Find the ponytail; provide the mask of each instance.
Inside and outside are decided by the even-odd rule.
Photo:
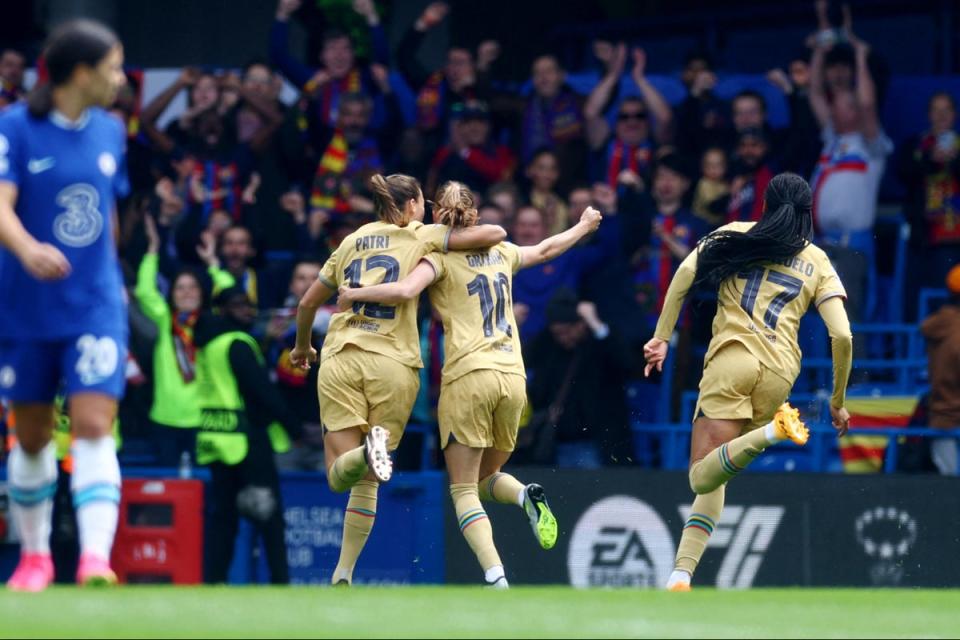
[[[437,194],[437,207],[435,213],[436,221],[454,228],[462,228],[476,225],[478,218],[478,213],[472,191],[462,183],[454,181],[448,181],[439,188]]]
[[[696,272],[692,288],[716,292],[722,282],[754,267],[785,260],[794,257],[807,246],[813,237],[812,193],[807,181],[794,173],[783,173],[774,177],[768,185],[764,195],[764,214],[760,221],[746,232],[723,230],[708,235],[696,249],[699,253]]]
[[[419,182],[413,177],[402,174],[392,174],[386,177],[376,174],[370,178],[369,185],[373,195],[375,212],[381,221],[403,227],[411,222],[411,216],[407,208],[408,200],[417,200],[422,194]]]

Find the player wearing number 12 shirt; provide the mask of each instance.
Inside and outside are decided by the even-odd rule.
[[[398,446],[419,390],[420,344],[417,326],[417,300],[409,300],[399,304],[357,304],[333,316],[323,346],[318,377],[318,390],[328,484],[335,493],[351,490],[345,516],[340,558],[331,582],[351,584],[354,567],[375,519],[378,483],[390,480],[393,466],[388,453]],[[373,175],[370,184],[379,221],[362,226],[339,245],[299,304],[297,319],[297,342],[290,356],[294,366],[306,367],[318,357],[309,342],[316,309],[343,285],[352,286],[398,281],[412,271],[424,255],[437,251],[489,247],[501,242],[507,233],[500,227],[488,225],[458,231],[442,225],[423,225],[424,199],[418,180],[398,173],[388,176]]]
[[[718,305],[700,387],[691,445],[690,486],[697,495],[684,527],[673,572],[666,586],[671,591],[686,591],[722,511],[726,485],[769,446],[788,439],[802,446],[809,436],[806,427],[786,401],[800,369],[801,355],[797,338],[801,316],[814,305],[825,322],[832,341],[834,380],[830,408],[835,428],[844,435],[850,418],[843,404],[851,364],[852,338],[844,305],[845,291],[825,253],[810,242],[813,226],[811,189],[803,178],[790,173],[774,176],[764,193],[764,214],[758,223],[732,223],[707,236],[681,264],[669,288],[654,337],[645,346],[646,374],[654,367],[661,369],[684,298],[697,288],[717,293]]]
[[[512,276],[521,268],[537,265],[559,256],[598,227],[602,218],[597,210],[588,207],[577,226],[528,248],[504,242],[484,251],[457,251],[427,255],[410,276],[397,283],[340,290],[340,308],[353,304],[396,304],[415,299],[429,285],[431,304],[444,320],[445,357],[438,411],[442,446],[451,483],[450,489],[460,529],[483,569],[486,583],[500,589],[508,586],[502,562],[493,541],[492,528],[480,499],[518,505],[525,510],[542,548],[553,548],[557,537],[557,523],[547,503],[543,488],[535,484],[524,485],[511,475],[500,472],[515,447],[520,418],[526,402],[525,370],[512,308]],[[477,223],[477,212],[470,189],[459,182],[447,182],[437,191],[437,220],[457,230],[470,229]]]
[[[80,20],[64,23],[50,36],[43,53],[49,79],[35,87],[26,104],[13,105],[0,115],[0,321],[0,394],[13,401],[18,443],[11,453],[8,468],[13,517],[21,538],[21,562],[8,584],[14,590],[37,591],[47,587],[53,575],[49,546],[52,499],[57,477],[52,431],[54,422],[53,401],[60,389],[67,396],[74,435],[72,488],[81,545],[78,581],[89,585],[116,582],[109,561],[118,515],[121,477],[111,428],[124,387],[127,323],[114,238],[116,199],[127,194],[124,125],[102,108],[111,105],[124,82],[122,46],[110,30],[95,22]]]

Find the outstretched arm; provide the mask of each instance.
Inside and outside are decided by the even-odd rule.
[[[434,281],[436,274],[433,266],[427,260],[423,260],[404,278],[397,282],[381,284],[365,287],[350,288],[345,286],[341,286],[338,299],[338,305],[341,311],[346,311],[355,303],[399,304],[416,298],[427,287]]]
[[[653,338],[644,345],[644,354],[647,364],[644,372],[647,377],[655,366],[661,372],[669,347],[669,341],[675,327],[685,299],[694,281],[697,267],[698,250],[693,250],[681,263],[668,288]]]
[[[519,247],[522,260],[522,268],[544,263],[557,257],[576,245],[581,239],[593,232],[599,227],[602,217],[599,211],[592,207],[587,207],[584,211],[579,222],[573,227],[563,232],[547,238],[535,246]]]
[[[830,123],[830,112],[825,89],[824,68],[826,49],[823,45],[818,45],[814,50],[811,63],[810,74],[811,72],[809,95],[809,103],[821,129],[827,127]]]
[[[845,397],[848,380],[852,366],[852,334],[848,318],[841,297],[832,297],[821,303],[818,307],[818,311],[824,321],[831,339],[832,354],[834,375],[833,392],[830,403],[830,408],[834,426],[838,431],[840,436],[845,434],[849,425],[849,415],[845,407]]]

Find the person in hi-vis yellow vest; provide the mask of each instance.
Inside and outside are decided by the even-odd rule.
[[[257,313],[242,287],[230,287],[217,296],[216,303],[219,315],[203,314],[193,331],[197,352],[197,380],[201,414],[200,428],[197,438],[197,462],[210,466],[213,513],[207,539],[216,541],[209,551],[206,581],[212,583],[225,583],[233,551],[240,516],[248,517],[262,537],[273,583],[288,583],[289,577],[284,538],[284,521],[274,454],[290,449],[290,437],[300,439],[301,426],[271,382],[259,346],[248,332]]]

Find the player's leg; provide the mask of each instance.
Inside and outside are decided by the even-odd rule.
[[[17,441],[8,458],[8,475],[11,515],[21,542],[21,559],[8,584],[9,588],[19,591],[40,591],[53,582],[54,572],[50,550],[53,498],[56,491],[57,476],[55,444],[51,441],[54,417],[52,404],[18,404],[13,407],[16,424]]]
[[[113,584],[117,578],[110,568],[110,557],[118,523],[121,488],[121,478],[113,430],[118,404],[116,398],[100,393],[75,393],[68,398],[70,416],[74,437],[72,450],[74,466],[71,482],[77,516],[81,553],[78,571],[78,583],[92,585]]]
[[[477,558],[488,584],[498,588],[508,587],[502,562],[494,544],[492,526],[480,499],[478,484],[481,460],[485,449],[493,446],[493,415],[500,400],[500,387],[495,371],[477,370],[443,384],[438,405],[438,417],[441,435],[441,443],[450,480],[450,492],[461,532]]]
[[[318,393],[321,421],[324,427],[324,452],[328,483],[332,491],[340,494],[350,489],[370,472],[370,462],[380,462],[380,476],[389,478],[390,468],[382,462],[385,452],[386,441],[385,434],[379,432],[373,433],[368,422],[369,407],[364,392],[363,352],[355,349],[349,349],[324,359],[318,373]]]
[[[14,590],[40,591],[52,582],[54,574],[50,551],[50,542],[53,502],[57,480],[55,445],[51,442],[54,425],[53,401],[59,377],[58,347],[50,344],[0,342],[0,380],[4,394],[12,400],[17,440],[9,456],[7,469],[11,516],[21,541],[21,559],[7,586]]]
[[[361,376],[363,394],[362,398],[364,414],[360,414],[359,406],[354,411],[354,415],[360,415],[370,427],[361,446],[359,437],[362,432],[360,428],[347,429],[342,441],[333,444],[337,447],[355,446],[347,454],[362,447],[365,457],[366,475],[352,485],[344,519],[344,533],[339,560],[332,579],[333,584],[351,584],[355,566],[373,527],[376,515],[379,481],[389,479],[392,469],[388,453],[398,446],[419,389],[419,379],[417,371],[384,356],[352,349],[351,356]],[[327,436],[335,436],[337,432],[329,432]]]
[[[444,456],[450,480],[450,490],[460,530],[477,559],[483,571],[486,583],[497,588],[507,588],[508,586],[502,561],[495,546],[491,523],[480,501],[477,482],[483,449],[467,446],[451,440],[444,449]]]
[[[519,421],[526,402],[526,380],[520,375],[494,372],[501,384],[501,399],[494,413],[494,447],[485,449],[480,468],[480,500],[517,505],[525,511],[535,537],[544,549],[550,549],[555,545],[558,533],[557,521],[547,501],[543,487],[537,483],[524,484],[511,475],[501,471],[515,448]]]

